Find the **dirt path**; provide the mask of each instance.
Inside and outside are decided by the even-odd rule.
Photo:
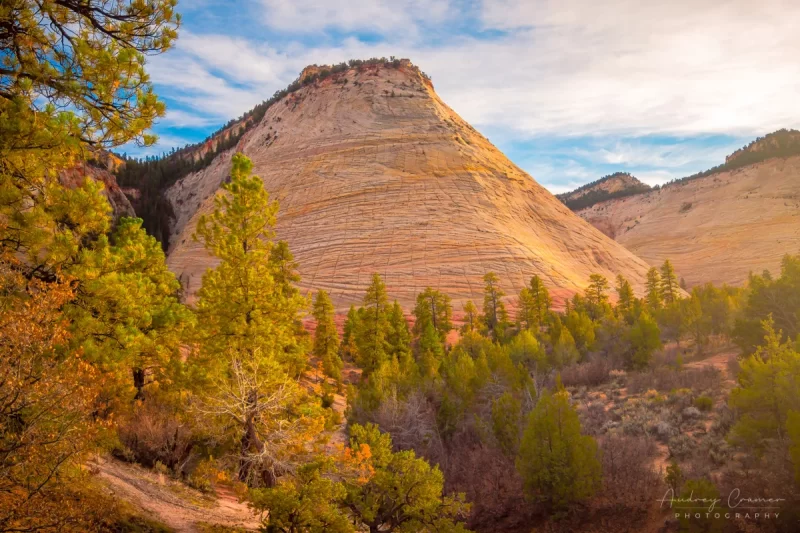
[[[732,350],[724,350],[720,352],[705,358],[687,363],[683,368],[701,369],[707,367],[712,367],[717,369],[721,373],[723,389],[732,389],[736,384],[734,378],[730,373],[728,364],[730,357],[736,357],[736,352]]]
[[[181,483],[140,467],[115,460],[102,458],[92,464],[98,471],[100,478],[106,482],[114,494],[141,509],[152,518],[161,522],[179,532],[197,533],[201,531],[200,526],[205,524],[239,528],[248,531],[256,531],[260,525],[258,517],[243,503],[239,502],[234,494],[225,487],[217,487],[217,497],[204,494],[188,487]]]

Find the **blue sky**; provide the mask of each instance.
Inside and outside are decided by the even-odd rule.
[[[755,138],[783,127],[800,128],[800,62],[796,61],[800,44],[800,3],[793,0],[673,0],[669,2],[566,0],[180,0],[183,22],[175,49],[149,59],[148,68],[157,91],[168,105],[168,113],[154,128],[160,137],[158,146],[146,149],[127,148],[130,155],[146,155],[196,142],[290,83],[305,66],[378,56],[408,57],[432,78],[437,92],[449,105],[551,192],[562,192],[616,171],[628,171],[653,185],[723,163],[724,156]]]

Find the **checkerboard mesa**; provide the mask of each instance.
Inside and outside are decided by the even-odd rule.
[[[648,266],[644,262],[579,218],[511,161],[438,97],[429,78],[408,60],[389,58],[305,68],[295,83],[260,115],[250,114],[248,125],[235,143],[214,155],[204,166],[183,176],[163,193],[174,214],[169,230],[169,262],[190,295],[199,288],[200,276],[213,263],[192,237],[198,217],[207,211],[230,171],[232,155],[240,150],[251,159],[267,190],[280,204],[276,229],[278,238],[287,240],[299,265],[301,289],[326,289],[338,311],[361,299],[373,272],[381,273],[391,297],[410,309],[416,295],[429,285],[452,296],[457,312],[467,299],[480,300],[483,274],[496,271],[506,294],[515,295],[536,273],[545,281],[557,301],[584,288],[592,272],[612,278],[621,272],[640,292]]]

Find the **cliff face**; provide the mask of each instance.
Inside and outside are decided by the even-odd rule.
[[[73,188],[81,185],[86,178],[102,182],[104,186],[103,193],[111,205],[115,221],[124,216],[129,217],[135,216],[134,210],[129,200],[117,183],[115,176],[103,166],[117,164],[117,160],[108,154],[107,159],[96,164],[83,162],[59,174],[59,180],[64,186]]]
[[[800,252],[800,156],[784,158],[774,158],[730,170],[719,171],[702,177],[672,184],[644,194],[599,203],[577,212],[580,216],[639,256],[654,265],[670,259],[689,286],[710,282],[743,285],[750,271],[759,272],[766,268],[777,274],[783,254]]]
[[[214,263],[191,237],[199,215],[211,210],[213,197],[229,173],[231,155],[238,149],[251,158],[269,193],[281,203],[276,230],[278,238],[287,240],[299,264],[303,289],[327,289],[339,309],[360,301],[374,271],[384,276],[390,295],[408,308],[417,294],[428,285],[446,292],[457,302],[482,299],[482,276],[489,271],[497,272],[508,295],[516,295],[533,274],[539,274],[558,298],[584,288],[591,273],[601,273],[611,278],[620,272],[641,288],[648,265],[578,217],[514,164],[439,99],[427,78],[406,61],[394,69],[375,65],[341,71],[299,89],[269,108],[260,123],[250,128],[235,148],[219,155],[209,166],[178,181],[165,193],[176,215],[168,261],[191,295],[199,288],[201,274]]]

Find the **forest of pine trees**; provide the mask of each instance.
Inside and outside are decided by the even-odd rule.
[[[165,528],[112,496],[92,470],[96,457],[118,457],[210,493],[223,481],[262,515],[264,532],[456,532],[539,527],[568,532],[595,518],[634,527],[648,516],[659,490],[712,497],[734,486],[763,498],[778,487],[782,514],[797,510],[800,458],[800,256],[785,255],[780,272],[752,274],[745,288],[702,286],[685,292],[670,261],[650,270],[641,299],[627,279],[591,275],[584,291],[563,302],[550,297],[546,280],[534,275],[518,295],[504,295],[497,273],[485,273],[482,307],[469,300],[459,307],[433,286],[421,291],[408,317],[375,272],[359,306],[351,306],[339,334],[333,300],[323,290],[307,296],[296,288],[299,277],[289,244],[274,237],[278,209],[244,155],[234,154],[230,179],[196,227],[194,237],[214,259],[191,306],[182,300],[180,284],[166,266],[163,249],[138,218],[123,218],[112,228],[110,207],[97,181],[69,190],[58,183],[57,170],[72,167],[90,147],[154,142],[147,130],[165,111],[146,79],[144,55],[165,52],[174,40],[179,20],[172,1],[91,3],[93,10],[77,9],[73,2],[20,2],[0,34],[2,48],[19,50],[6,58],[0,92],[0,418],[0,532],[39,531],[156,532]],[[726,394],[718,370],[690,366],[705,357],[710,346],[738,347],[729,362],[730,394]],[[662,447],[671,461],[663,473],[652,466]],[[347,411],[337,410],[331,397],[344,392]]]

